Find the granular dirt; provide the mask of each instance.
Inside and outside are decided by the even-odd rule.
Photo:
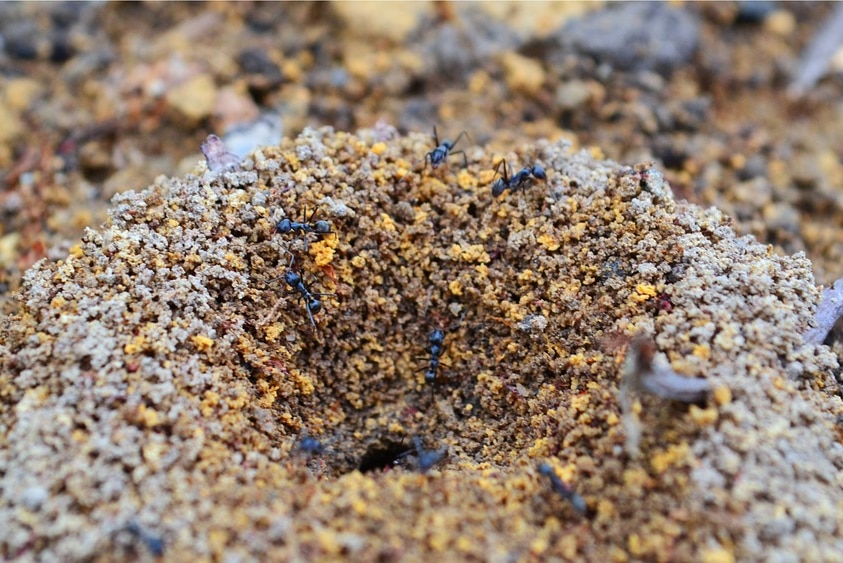
[[[424,165],[430,139],[382,126],[353,135],[320,128],[255,152],[234,171],[210,172],[203,162],[184,178],[159,177],[148,189],[116,195],[106,227],[92,230],[59,262],[40,261],[25,275],[19,314],[4,319],[0,371],[0,552],[4,557],[77,558],[286,559],[428,560],[444,552],[461,559],[563,558],[731,561],[737,559],[833,560],[843,549],[843,451],[839,423],[843,410],[833,375],[838,363],[828,347],[803,342],[820,295],[805,254],[789,256],[734,232],[723,213],[676,201],[661,172],[649,162],[627,168],[561,142],[524,145],[502,154],[466,143],[467,169],[458,156],[434,170]],[[685,406],[622,386],[624,353],[636,335],[655,342],[655,364],[711,383],[709,400]],[[493,167],[503,155],[515,168],[539,162],[548,180],[492,198]],[[298,236],[274,232],[280,218],[303,219],[306,208],[331,224],[333,234]],[[305,289],[325,294],[313,328],[302,296],[283,282],[286,271],[300,272]],[[584,514],[557,493],[544,463],[585,502]],[[435,382],[424,377],[431,364],[431,332],[445,332]],[[416,459],[433,450],[443,454],[429,469]]]

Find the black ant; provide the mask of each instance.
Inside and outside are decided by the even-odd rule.
[[[291,257],[290,265],[283,277],[286,283],[299,293],[301,298],[305,301],[305,307],[308,313],[311,323],[315,329],[316,325],[313,316],[322,309],[322,303],[317,297],[336,295],[333,293],[314,293],[306,286],[300,274],[292,270],[294,257]]]
[[[463,130],[454,141],[445,140],[440,143],[436,126],[433,126],[433,137],[436,147],[425,155],[425,168],[428,162],[434,170],[448,159],[449,155],[462,154],[464,162],[464,167],[467,167],[467,159],[464,150],[454,151],[452,150],[464,135],[470,139],[470,136]]]
[[[392,464],[397,465],[402,464],[405,458],[415,453],[416,460],[415,466],[423,474],[440,462],[448,453],[448,448],[445,446],[437,450],[426,450],[423,446],[421,439],[417,436],[413,436],[413,443],[414,445],[412,449],[406,449],[394,457]],[[403,439],[401,445],[403,448]]]
[[[301,437],[296,446],[297,450],[309,456],[313,455],[316,456],[323,454],[325,450],[324,444],[317,439],[307,435],[307,432],[302,432]]]
[[[425,374],[425,380],[429,383],[434,383],[437,378],[437,374],[440,363],[448,366],[439,360],[444,349],[444,342],[445,334],[442,329],[437,328],[430,333],[428,341],[430,346],[430,353],[429,366],[426,368],[421,368],[417,371],[422,371],[426,369]]]
[[[134,537],[138,539],[145,544],[154,557],[163,557],[165,550],[165,543],[163,539],[143,529],[137,521],[133,519],[126,525],[125,529]]]
[[[316,211],[315,208],[308,219],[305,208],[305,222],[294,221],[286,217],[278,222],[276,226],[276,232],[286,234],[293,232],[303,235],[308,233],[327,234],[333,233],[329,222],[325,220],[319,220],[312,224],[311,222]]]
[[[585,500],[562,481],[556,473],[551,465],[545,462],[541,462],[538,467],[538,473],[546,476],[551,480],[551,488],[571,504],[574,509],[580,514],[585,514],[587,510],[587,506]]]
[[[413,439],[417,462],[417,467],[421,473],[425,473],[443,459],[448,452],[447,446],[444,447],[438,450],[425,450],[422,444],[421,440],[418,436],[414,436]]]
[[[500,177],[492,184],[492,193],[493,197],[498,197],[507,189],[514,191],[520,188],[526,188],[528,180],[533,178],[546,181],[547,177],[544,168],[537,164],[525,167],[513,175],[511,166],[507,165],[506,160],[502,159],[495,168],[495,176],[499,173],[503,164],[503,170]]]

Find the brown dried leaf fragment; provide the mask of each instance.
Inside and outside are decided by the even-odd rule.
[[[209,171],[214,173],[237,169],[241,159],[235,154],[229,151],[222,140],[216,134],[210,134],[201,145],[201,150],[206,159]]]

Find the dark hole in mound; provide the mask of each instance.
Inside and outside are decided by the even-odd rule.
[[[384,440],[370,446],[363,455],[360,461],[358,468],[362,473],[389,468],[393,466],[409,452],[413,451],[413,447],[402,442],[397,442],[390,440]]]

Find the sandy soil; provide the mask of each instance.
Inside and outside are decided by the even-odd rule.
[[[843,485],[838,366],[840,347],[806,343],[821,289],[841,273],[839,80],[833,65],[803,92],[787,91],[800,71],[800,55],[832,8],[826,5],[583,6],[577,4],[419,5],[22,5],[1,5],[0,168],[2,174],[0,252],[4,316],[0,338],[0,515],[0,551],[6,559],[259,558],[429,560],[435,552],[463,559],[584,558],[590,560],[835,559],[843,550]],[[647,393],[634,360],[638,341],[653,349],[653,371],[700,382],[709,391],[688,404]],[[503,157],[516,171],[539,163],[548,175],[492,197],[495,169]],[[219,133],[242,162],[229,172],[204,161],[198,147],[209,132]],[[443,139],[469,133],[436,169],[429,165],[434,124]],[[283,219],[330,223],[330,234],[277,233]]]

